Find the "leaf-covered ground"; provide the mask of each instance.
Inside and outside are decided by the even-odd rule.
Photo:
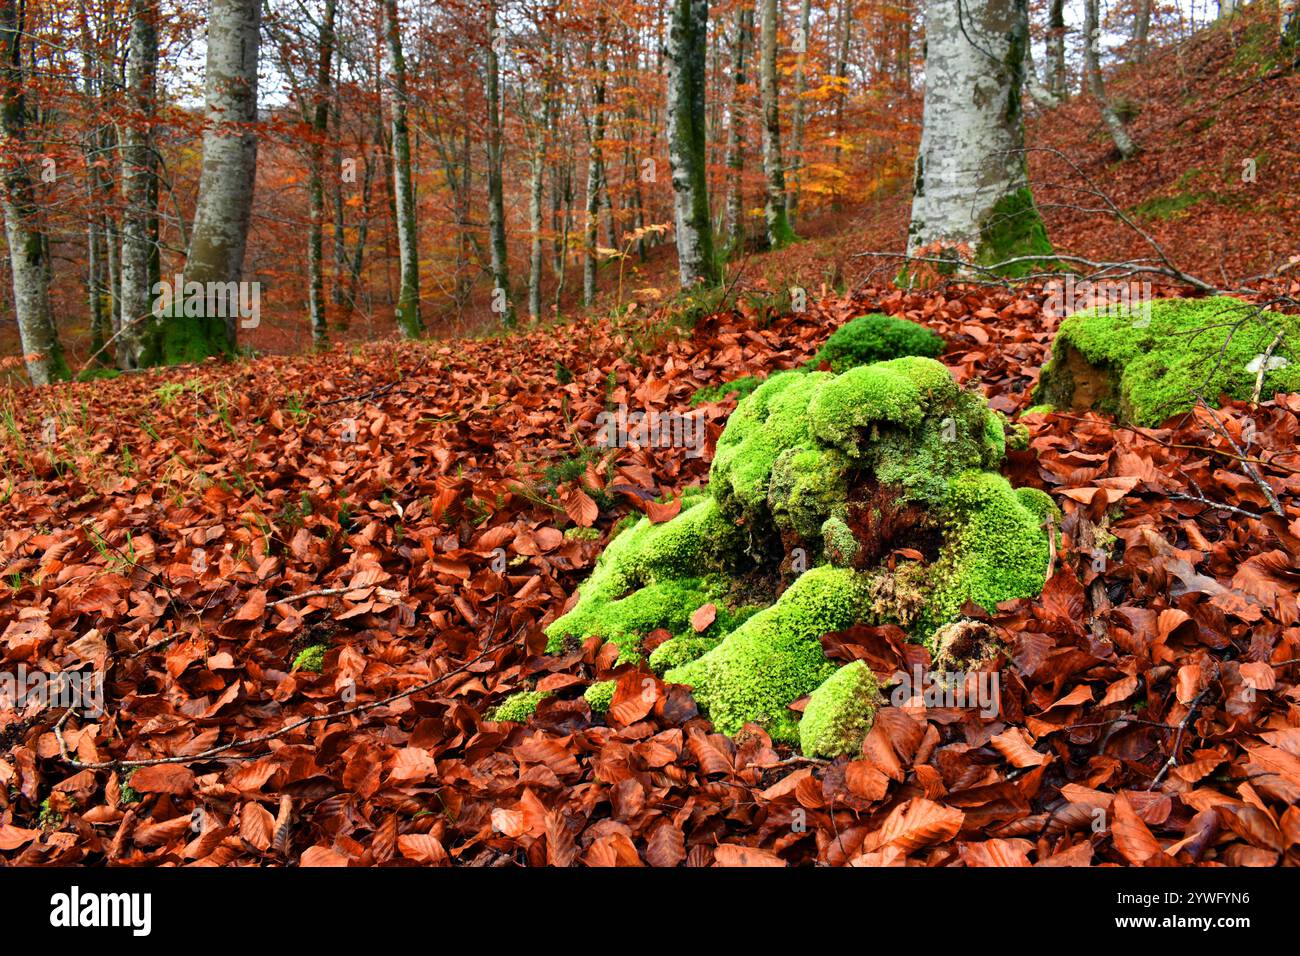
[[[0,712],[0,856],[10,864],[389,865],[448,864],[928,865],[1272,864],[1300,862],[1300,614],[1295,597],[1300,573],[1300,395],[1189,415],[1174,428],[1132,431],[1091,415],[1027,415],[1032,449],[1010,455],[1012,481],[1046,488],[1062,508],[1064,541],[1043,596],[1004,607],[991,623],[1003,644],[1000,713],[928,708],[918,699],[882,709],[860,758],[821,764],[789,754],[756,730],[735,740],[713,733],[686,692],[633,667],[617,670],[595,641],[566,657],[544,657],[541,626],[561,612],[621,514],[639,510],[665,521],[677,490],[701,482],[731,404],[707,405],[708,450],[696,459],[680,448],[623,449],[612,461],[588,450],[606,407],[686,411],[697,387],[801,364],[836,326],[871,307],[916,319],[948,337],[944,363],[1010,417],[1026,409],[1053,328],[1033,297],[972,287],[920,294],[865,290],[854,299],[825,299],[765,327],[735,312],[704,319],[689,338],[639,323],[578,325],[508,339],[380,346],[308,359],[264,359],[5,394],[0,487],[0,652],[5,670],[107,669],[107,711],[93,723],[55,709]],[[882,678],[926,659],[887,627],[827,636],[828,654],[865,660]],[[485,711],[519,688],[551,691],[529,725],[486,722]],[[620,680],[608,719],[594,718],[580,692],[593,677]],[[322,673],[293,667],[302,652],[324,644]],[[1250,468],[1274,490],[1286,517],[1270,515]],[[565,531],[594,525],[595,541]],[[128,769],[113,761],[167,761]]]

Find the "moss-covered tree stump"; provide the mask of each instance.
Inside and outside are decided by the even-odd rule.
[[[1265,399],[1278,391],[1300,391],[1300,364],[1295,353],[1300,327],[1295,319],[1228,296],[1199,299],[1167,299],[1151,302],[1147,308],[1101,307],[1076,312],[1063,320],[1053,342],[1050,359],[1041,372],[1036,401],[1064,409],[1097,409],[1136,425],[1153,427],[1196,406],[1199,395],[1216,407],[1222,394],[1241,400],[1251,400],[1258,382]]]
[[[621,661],[637,659],[644,636],[660,628],[675,635],[652,652],[648,663],[668,681],[687,684],[718,730],[732,735],[752,721],[778,740],[796,744],[801,738],[798,716],[788,705],[811,693],[801,745],[811,755],[832,756],[857,750],[877,704],[875,682],[858,668],[846,676],[822,651],[821,636],[859,624],[898,624],[926,642],[969,601],[990,609],[1002,601],[1040,592],[1050,556],[1046,526],[1054,505],[1040,490],[1014,489],[997,471],[1005,452],[1003,422],[978,393],[959,389],[944,366],[929,358],[909,357],[851,369],[838,376],[824,372],[775,374],[739,404],[719,441],[708,490],[689,497],[678,517],[659,525],[643,519],[613,539],[570,610],[548,627],[548,651],[556,652],[592,634],[618,643]],[[705,602],[718,606],[716,621],[697,634],[690,617]],[[608,707],[609,685],[597,687],[588,700]]]

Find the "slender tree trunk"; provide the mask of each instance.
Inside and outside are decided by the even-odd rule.
[[[1100,67],[1099,0],[1084,0],[1084,66],[1090,92],[1097,102],[1103,118],[1116,148],[1121,157],[1127,159],[1136,153],[1137,148],[1107,97]]]
[[[116,344],[117,365],[124,370],[137,369],[141,363],[142,344],[152,313],[153,294],[150,269],[153,250],[151,223],[155,215],[150,199],[157,195],[150,185],[154,176],[152,122],[155,111],[158,52],[157,24],[159,13],[156,0],[132,0],[126,83],[132,115],[119,134],[122,144],[122,187],[123,199],[121,281],[121,333]]]
[[[504,38],[497,33],[497,3],[493,0],[489,5],[489,44],[487,54],[486,94],[488,110],[488,176],[490,257],[494,283],[493,306],[499,313],[504,327],[512,327],[517,323],[509,280],[503,192],[503,159],[504,143],[499,74],[498,54],[504,43]]]
[[[913,5],[910,0],[903,0],[899,7],[901,15],[898,26],[899,38],[896,53],[893,75],[896,89],[900,91],[910,91],[911,85],[913,15]]]
[[[530,181],[529,205],[530,243],[528,289],[528,307],[530,320],[535,323],[541,319],[541,286],[544,258],[543,223],[543,205],[545,197],[545,175],[553,112],[554,86],[553,80],[554,64],[548,43],[548,50],[544,76],[541,87],[542,112],[540,129],[533,129],[531,134]]]
[[[107,368],[110,364],[107,347],[111,329],[111,320],[108,311],[109,294],[105,287],[105,268],[103,215],[97,210],[102,191],[100,161],[101,126],[98,122],[91,125],[85,135],[82,148],[86,172],[86,201],[91,214],[87,217],[86,234],[87,269],[86,274],[86,290],[90,319],[92,356],[96,365]],[[86,115],[93,116],[100,112],[102,105],[96,80],[98,72],[98,57],[94,54],[89,19],[83,15],[81,25]]]
[[[390,59],[389,72],[394,203],[398,236],[400,267],[400,287],[396,309],[396,318],[399,329],[406,338],[417,338],[425,330],[420,315],[418,249],[415,196],[411,164],[411,151],[407,112],[407,78],[401,38],[397,0],[384,0],[386,40]]]
[[[964,244],[976,262],[991,264],[1013,256],[1050,254],[1050,247],[1027,183],[1021,98],[1024,61],[1023,44],[1028,42],[1027,0],[968,0],[960,8],[949,0],[929,0],[926,12],[926,62],[922,136],[917,160],[908,252],[945,250]]]
[[[795,72],[795,97],[793,109],[791,145],[792,168],[794,181],[787,198],[787,214],[792,226],[796,219],[801,195],[804,168],[805,108],[804,98],[807,91],[807,48],[809,37],[811,0],[801,0],[798,25],[795,37],[796,67]]]
[[[26,141],[26,110],[23,93],[22,40],[24,24],[17,0],[0,0],[0,118],[6,141],[6,152],[13,151],[3,175],[4,187],[2,201],[9,254],[16,317],[27,371],[34,385],[44,385],[70,376],[55,327],[48,290],[49,276],[46,244],[37,228],[37,207],[32,180],[24,156]]]
[[[849,50],[852,33],[853,0],[841,0],[840,6],[834,67],[833,74],[836,83],[835,106],[835,141],[832,158],[833,165],[839,169],[842,152],[841,141],[845,133],[844,114],[847,98],[847,73]],[[837,209],[839,204],[837,196],[835,203]]]
[[[309,114],[313,137],[309,150],[309,204],[311,224],[308,243],[309,289],[309,315],[314,349],[321,350],[328,346],[328,319],[326,308],[323,230],[325,217],[324,164],[325,157],[324,140],[328,133],[331,90],[331,68],[334,56],[336,0],[326,0],[319,33],[317,68],[311,108]],[[332,174],[337,181],[340,171],[336,168]]]
[[[762,135],[763,164],[766,181],[765,215],[768,246],[773,249],[779,249],[795,239],[787,217],[785,179],[781,140],[777,66],[778,15],[777,0],[762,0],[760,84],[764,119]]]
[[[1138,0],[1137,8],[1135,12],[1133,35],[1132,39],[1135,47],[1135,61],[1139,63],[1147,62],[1149,34],[1153,0]],[[1058,3],[1062,0],[1053,0]]]
[[[342,66],[341,48],[336,41],[334,74],[336,78],[332,94],[330,114],[333,143],[331,148],[332,184],[332,235],[333,271],[334,279],[331,291],[331,300],[334,307],[334,322],[337,329],[344,332],[349,328],[352,303],[348,301],[345,292],[345,283],[347,275],[347,255],[342,170],[341,88]]]
[[[1045,47],[1046,51],[1046,86],[1048,93],[1062,100],[1068,95],[1066,75],[1066,26],[1064,18],[1064,0],[1050,0],[1048,16],[1048,28]]]
[[[674,212],[680,281],[684,288],[702,281],[710,285],[718,280],[718,267],[714,253],[707,180],[705,122],[705,62],[708,9],[707,0],[671,0],[666,53],[668,62],[667,135],[674,199]]]
[[[586,187],[586,217],[584,237],[583,282],[583,306],[590,306],[594,300],[596,290],[597,240],[601,202],[601,191],[604,174],[603,143],[605,132],[605,77],[604,45],[603,39],[597,41],[593,66],[596,77],[593,93],[592,114],[587,124],[588,132],[588,157]]]
[[[1060,96],[1052,92],[1039,80],[1033,57],[1031,40],[1024,43],[1024,82],[1026,91],[1035,102],[1041,105],[1049,107],[1058,105],[1063,100]]]
[[[348,317],[355,309],[359,300],[360,278],[369,228],[374,175],[377,164],[372,160],[368,149],[365,160],[361,196],[360,218],[352,257],[348,272],[348,284],[343,314]],[[382,134],[382,119],[378,119],[376,133]],[[376,140],[381,138],[378,134]]]
[[[741,247],[744,241],[743,181],[745,154],[742,128],[744,121],[744,89],[746,82],[746,49],[752,45],[753,25],[753,8],[745,3],[736,9],[732,57],[732,88],[729,115],[726,163],[728,170],[728,188],[724,224],[727,249],[733,252]]]
[[[257,0],[210,0],[205,81],[206,125],[203,140],[203,165],[184,278],[187,288],[194,282],[208,289],[241,283],[253,199],[257,156],[257,135],[248,127],[257,120],[257,77],[261,3]],[[231,353],[236,345],[237,310],[218,308],[226,315],[183,315],[179,303],[173,303],[173,311],[158,324],[156,348],[147,350],[148,359],[171,364],[199,361],[211,355]]]

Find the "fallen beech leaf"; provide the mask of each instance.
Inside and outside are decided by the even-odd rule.
[[[780,857],[768,851],[755,848],[731,844],[719,844],[714,851],[715,865],[721,867],[784,867],[788,865]]]
[[[691,616],[690,621],[693,630],[697,633],[703,633],[716,621],[717,611],[716,604],[706,603],[698,608]]]

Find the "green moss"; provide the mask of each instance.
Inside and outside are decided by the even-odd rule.
[[[647,584],[622,598],[591,603],[579,613],[578,607],[548,629],[549,647],[558,651],[568,639],[598,636],[617,643],[627,654],[619,659],[625,662],[637,659],[640,641],[649,632],[662,628],[674,634],[690,631],[690,616],[702,605],[721,600],[725,586],[722,582],[696,578],[660,580]]]
[[[881,483],[901,488],[907,498],[934,503],[942,500],[949,477],[967,469],[997,467],[1006,453],[1001,419],[989,409],[981,396],[960,390],[943,364],[923,357],[910,357],[851,369],[819,390],[807,409],[811,430],[820,443],[837,447],[869,468]]]
[[[234,343],[229,340],[225,317],[165,315],[154,321],[141,337],[142,350],[141,365],[175,365],[197,363],[213,356],[231,357],[234,353]]]
[[[1176,218],[1181,213],[1205,198],[1204,194],[1191,192],[1165,197],[1152,197],[1133,207],[1131,212],[1138,217],[1149,220],[1162,221]]]
[[[738,400],[743,398],[750,394],[761,384],[763,380],[754,376],[745,376],[731,381],[702,387],[693,393],[690,400],[691,406],[697,406],[708,403],[720,402],[726,399],[728,395],[734,394]]]
[[[852,464],[849,458],[837,449],[801,446],[787,449],[779,455],[773,465],[768,483],[768,506],[778,530],[795,534],[805,541],[819,541],[822,526],[829,517],[843,510],[848,490],[848,477]]]
[[[768,517],[768,485],[774,463],[783,451],[806,443],[809,437],[807,412],[810,399],[822,384],[831,379],[828,373],[804,374],[785,372],[771,376],[737,407],[718,442],[710,476],[710,489],[723,512],[752,526],[764,523]]]
[[[63,814],[53,808],[48,797],[40,803],[40,810],[38,818],[38,825],[41,829],[50,830],[57,828],[63,822]]]
[[[1029,256],[1040,257],[1036,260],[1008,266],[1001,270],[1005,275],[1016,276],[1041,271],[1054,262],[1051,258],[1053,250],[1029,187],[1025,186],[1000,198],[981,226],[980,239],[976,260],[979,264],[990,265],[1014,258]]]
[[[715,648],[692,662],[665,672],[664,680],[690,685],[696,699],[721,733],[736,734],[747,721],[762,725],[774,739],[793,742],[797,739],[796,722],[788,704],[815,689],[837,666],[824,656],[819,638],[824,634],[846,628],[859,621],[867,609],[870,590],[868,579],[850,570],[823,565],[806,571],[774,604],[751,617]]]
[[[928,328],[911,321],[879,313],[872,313],[854,319],[837,329],[808,364],[809,368],[818,368],[824,363],[837,374],[855,366],[907,356],[938,356],[946,345],[942,337]]]
[[[683,635],[664,642],[653,651],[649,658],[649,666],[656,673],[661,674],[670,669],[681,666],[706,654],[720,643],[719,638],[706,638],[693,635]]]
[[[1027,450],[1030,442],[1030,432],[1028,426],[1020,422],[1006,424],[1006,444],[1008,448],[1019,451]]]
[[[142,795],[131,784],[131,780],[134,775],[135,770],[131,769],[123,779],[119,791],[119,805],[126,805],[136,803],[140,801]]]
[[[821,528],[824,552],[830,564],[842,567],[852,566],[860,549],[860,545],[845,521],[836,515],[827,519]]]
[[[1055,509],[1048,495],[1033,489],[1013,489],[1007,480],[997,473],[970,471],[952,480],[946,506],[949,549],[939,563],[936,586],[922,620],[927,631],[955,617],[964,603],[969,600],[991,612],[1002,601],[1039,593],[1045,581],[1050,549],[1043,523]]]
[[[304,649],[298,653],[292,664],[292,670],[300,670],[318,673],[322,671],[324,657],[329,647],[324,644],[315,644]]]
[[[112,379],[117,377],[121,374],[120,370],[114,368],[100,367],[91,367],[83,370],[77,374],[76,381],[81,382],[87,382]]]
[[[591,684],[582,695],[595,714],[603,715],[607,713],[617,686],[617,681],[602,681]]]
[[[800,750],[807,756],[830,758],[860,753],[865,738],[871,727],[877,707],[882,703],[879,687],[874,674],[864,662],[859,660],[839,668],[812,692],[799,725]]]
[[[689,617],[700,605],[721,599],[724,583],[704,576],[710,568],[721,565],[723,555],[736,546],[737,534],[733,523],[723,517],[716,502],[706,495],[669,522],[653,524],[645,517],[613,540],[602,555],[591,577],[579,589],[579,600],[572,610],[546,627],[548,653],[559,653],[571,639],[580,639],[592,634],[617,641],[622,646],[661,626],[676,634],[689,627]]]
[[[548,628],[548,650],[559,651],[573,638],[596,633],[620,645],[619,661],[635,659],[647,632],[664,627],[674,636],[654,650],[649,665],[666,680],[689,685],[699,705],[722,733],[735,733],[749,721],[761,725],[777,740],[794,743],[801,736],[789,703],[815,690],[838,669],[822,652],[821,636],[860,623],[896,623],[921,638],[954,616],[968,599],[989,607],[1009,598],[1032,595],[1042,588],[1048,549],[1043,523],[1054,507],[1042,492],[1014,489],[995,471],[1006,453],[1005,422],[977,392],[960,389],[942,364],[926,357],[910,356],[852,368],[840,375],[777,373],[739,403],[719,441],[708,493],[661,526],[642,520],[613,539],[580,592],[575,608]],[[863,707],[808,728],[809,745],[828,753],[835,733],[856,732],[869,717]],[[760,610],[731,610],[743,594],[776,594],[788,573],[803,571],[780,597]],[[717,605],[717,619],[703,635],[695,634],[689,619],[701,603]],[[864,554],[885,556],[905,547],[921,558],[870,568]],[[862,677],[852,672],[839,679],[847,686]]]
[[[525,722],[532,716],[543,698],[549,696],[546,692],[538,691],[519,691],[509,696],[501,703],[487,713],[486,717],[489,721],[498,722],[504,721]]]
[[[1150,303],[1149,312],[1117,306],[1080,311],[1063,320],[1053,343],[1051,359],[1043,369],[1035,399],[1063,408],[1092,408],[1113,413],[1134,424],[1153,427],[1196,406],[1198,392],[1214,406],[1222,393],[1243,401],[1252,396],[1260,361],[1280,331],[1287,332],[1271,353],[1271,369],[1265,373],[1263,396],[1300,390],[1300,363],[1293,344],[1299,331],[1296,319],[1256,307],[1236,299],[1223,296],[1201,299],[1163,299]]]
[[[601,537],[601,533],[599,529],[594,527],[584,527],[574,526],[565,530],[564,535],[565,540],[573,540],[592,541],[597,540]]]

